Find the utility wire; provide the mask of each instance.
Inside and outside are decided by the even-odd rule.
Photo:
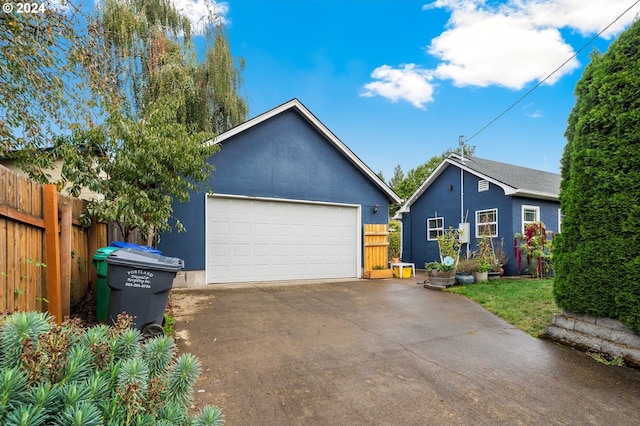
[[[569,58],[537,84],[517,100],[501,113],[489,122],[465,141],[468,142],[486,129],[503,116],[523,100],[568,63],[604,33],[609,28],[640,2],[640,0],[636,0],[632,5],[623,12],[602,30],[579,49]]]

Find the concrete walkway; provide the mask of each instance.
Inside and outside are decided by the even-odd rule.
[[[582,425],[640,425],[640,370],[601,365],[582,352],[531,337],[462,296],[427,290],[412,280],[360,280],[293,284],[215,285],[200,289],[174,289],[172,295],[180,351],[196,354],[202,362],[204,371],[196,387],[196,405],[213,404],[221,406],[226,417],[226,425]]]

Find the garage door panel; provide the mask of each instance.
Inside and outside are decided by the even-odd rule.
[[[356,277],[359,269],[359,210],[353,206],[348,206],[235,198],[209,197],[207,204],[207,282],[229,282],[346,277]]]
[[[254,248],[253,255],[257,257],[265,257],[269,256],[270,250],[270,245],[268,244],[263,244],[257,243],[252,247]]]
[[[282,223],[277,223],[272,226],[273,231],[273,236],[275,237],[288,236],[290,228],[288,224]]]
[[[241,280],[245,280],[250,278],[251,275],[250,266],[249,264],[237,264],[231,266],[230,269],[231,274],[231,278],[236,278]]]
[[[256,223],[253,225],[254,235],[261,236],[269,236],[271,233],[271,225],[268,223]]]

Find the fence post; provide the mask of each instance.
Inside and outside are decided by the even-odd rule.
[[[63,319],[62,314],[60,272],[60,254],[58,216],[58,197],[56,185],[51,184],[47,184],[43,186],[44,215],[45,227],[45,256],[47,268],[47,288],[48,310],[51,315],[54,316],[57,324],[61,324]]]
[[[99,225],[95,217],[93,217],[88,232],[88,254],[89,264],[93,266],[93,257],[99,248],[100,241],[99,243],[98,229]],[[90,266],[90,283],[89,283],[92,300],[96,302],[97,286],[97,272],[96,267]]]
[[[70,287],[71,277],[71,265],[72,237],[73,233],[72,222],[72,206],[67,201],[61,205],[60,230],[60,280],[61,302],[61,311],[63,318],[70,315],[70,307],[71,291]]]

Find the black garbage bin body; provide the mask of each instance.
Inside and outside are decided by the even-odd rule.
[[[110,289],[110,295],[108,309],[108,324],[113,325],[117,320],[118,315],[123,312],[134,317],[134,327],[140,330],[147,337],[163,333],[162,324],[170,290],[177,272],[184,268],[184,261],[179,258],[163,256],[155,253],[128,248],[123,248],[113,252],[107,256],[107,284]]]

